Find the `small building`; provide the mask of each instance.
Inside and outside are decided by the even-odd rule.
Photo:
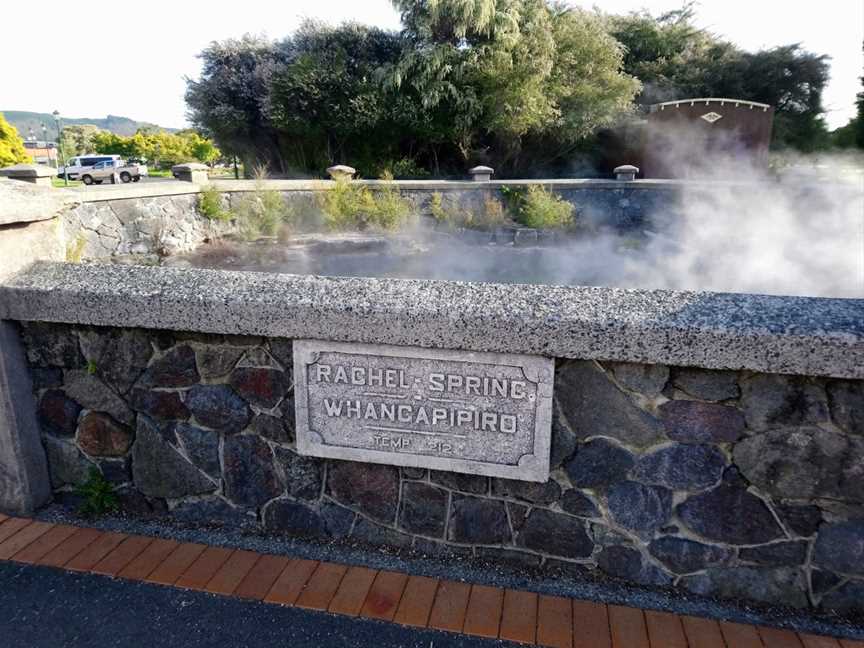
[[[665,102],[650,106],[647,118],[647,128],[643,153],[643,170],[645,178],[731,177],[757,169],[767,168],[769,147],[772,135],[774,108],[769,105],[750,101],[721,98],[700,98]]]
[[[33,140],[25,140],[24,146],[28,153],[33,159],[34,163],[47,165],[57,167],[58,153],[56,142],[49,142]]]

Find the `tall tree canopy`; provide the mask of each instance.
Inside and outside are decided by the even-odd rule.
[[[463,173],[468,164],[489,163],[501,175],[528,175],[540,168],[562,170],[578,150],[597,145],[596,135],[634,113],[634,105],[699,96],[725,96],[768,103],[776,106],[775,145],[810,150],[828,141],[820,102],[828,71],[827,59],[793,45],[749,53],[695,26],[690,6],[656,17],[643,12],[619,17],[570,8],[553,0],[391,0],[402,16],[403,30],[397,33],[351,23],[333,27],[310,21],[279,43],[251,36],[214,43],[204,50],[201,78],[188,81],[186,97],[192,122],[228,153],[241,156],[249,167],[265,162],[274,172],[318,175],[331,163],[349,163],[368,177],[391,167],[438,174]]]

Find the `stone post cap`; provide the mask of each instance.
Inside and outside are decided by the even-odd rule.
[[[194,162],[189,163],[185,163],[172,166],[172,173],[185,172],[187,173],[195,171],[207,171],[209,168],[205,164]]]
[[[57,176],[59,172],[54,168],[46,165],[34,164],[28,164],[24,163],[2,168],[0,168],[0,176],[12,178],[40,178]]]
[[[635,180],[635,176],[639,173],[639,168],[632,165],[620,165],[613,170],[617,180],[623,180],[630,181]]]
[[[341,165],[334,165],[327,168],[327,172],[334,180],[343,179],[351,179],[355,174],[357,170],[349,166],[339,164]]]
[[[493,168],[486,166],[480,165],[472,168],[467,171],[471,175],[473,180],[478,181],[489,181],[491,177],[494,172]]]

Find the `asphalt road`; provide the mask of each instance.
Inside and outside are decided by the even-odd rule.
[[[289,647],[340,648],[517,648],[517,644],[407,628],[397,625],[223,597],[171,588],[4,562],[0,562],[0,645],[4,648],[177,648]]]

